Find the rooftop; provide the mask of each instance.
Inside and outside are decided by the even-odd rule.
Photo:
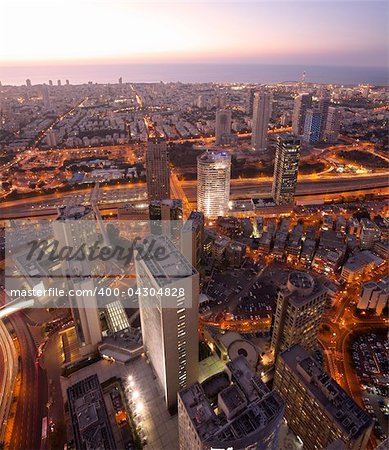
[[[304,384],[324,410],[330,415],[337,424],[341,428],[354,439],[364,432],[372,424],[372,420],[335,381],[323,370],[315,359],[301,345],[295,345],[282,353],[280,357],[285,363],[296,377]]]
[[[256,376],[244,357],[240,356],[227,364],[225,371],[215,375],[201,384],[197,383],[181,391],[179,396],[201,440],[206,442],[210,445],[218,445],[222,443],[243,442],[247,439],[259,437],[266,426],[279,419],[283,414],[283,402],[277,393],[269,391],[262,381]],[[211,404],[212,399],[216,394],[224,405],[214,410]]]
[[[141,256],[141,259],[156,280],[159,286],[163,286],[191,276],[197,273],[196,271],[171,241],[165,236],[160,236],[152,235],[143,240],[143,244],[137,247],[138,257]]]
[[[71,416],[74,432],[76,448],[85,448],[99,450],[116,448],[112,430],[106,408],[101,387],[97,375],[91,375],[68,388],[67,391]]]

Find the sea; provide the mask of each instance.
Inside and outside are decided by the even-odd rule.
[[[34,84],[48,83],[48,79],[54,82],[69,80],[71,84],[80,84],[89,82],[98,83],[117,83],[120,76],[124,82],[172,82],[195,83],[217,82],[224,83],[260,83],[267,84],[300,81],[305,73],[305,82],[350,85],[364,84],[383,85],[389,85],[389,72],[387,67],[351,67],[329,66],[281,65],[248,64],[120,64],[91,64],[4,66],[0,67],[0,80],[3,85],[20,85],[25,84],[27,77]]]

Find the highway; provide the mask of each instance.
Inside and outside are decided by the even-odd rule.
[[[356,190],[384,188],[388,187],[388,174],[371,174],[371,176],[353,176],[355,177],[345,176],[316,178],[312,177],[302,179],[298,182],[296,196],[306,195],[338,193]],[[242,180],[238,179],[231,180],[231,191],[230,198],[233,200],[244,199],[271,194],[272,179],[268,177],[267,178],[251,179]],[[195,202],[197,193],[197,181],[183,181],[181,185],[190,202]]]
[[[21,383],[13,429],[9,448],[13,450],[41,449],[41,425],[43,417],[46,415],[47,391],[47,385],[45,373],[41,368],[36,358],[37,349],[30,331],[26,323],[23,312],[19,312],[10,317],[10,321],[17,335],[20,349]]]
[[[308,199],[318,196],[326,200],[337,198],[343,193],[352,193],[356,195],[362,195],[368,190],[384,193],[388,190],[388,173],[376,174],[328,176],[303,176],[298,183],[296,196]],[[70,198],[79,197],[79,203],[90,204],[90,194],[93,188],[91,187],[87,190],[78,190],[71,192],[65,192],[46,195],[40,195],[30,198],[0,203],[1,215],[3,219],[27,217],[55,216],[57,207],[66,204]],[[146,198],[146,185],[143,183],[100,187],[101,193],[98,203],[100,211],[104,212],[108,210],[115,211],[118,205],[129,202],[134,203],[144,202]],[[271,191],[272,178],[268,177],[254,179],[231,179],[231,199],[236,200],[269,195]],[[188,202],[195,204],[197,193],[197,180],[180,182],[173,171],[171,178],[172,195],[179,195],[183,200],[185,209],[189,209]]]
[[[12,399],[13,386],[18,369],[18,362],[16,350],[12,339],[7,329],[2,320],[0,320],[0,422],[1,426],[0,431],[0,442],[3,441],[6,423]]]

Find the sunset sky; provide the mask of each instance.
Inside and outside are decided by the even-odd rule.
[[[236,62],[291,64],[295,63],[333,65],[386,66],[388,53],[388,2],[360,1],[271,1],[232,2],[217,0],[212,2],[179,0],[168,2],[163,1],[101,0],[0,0],[2,20],[0,30],[0,63],[4,65],[47,63],[90,62]]]

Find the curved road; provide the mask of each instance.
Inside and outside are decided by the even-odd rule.
[[[18,363],[16,350],[12,339],[7,329],[2,320],[0,320],[0,422],[1,426],[0,431],[0,441],[2,441],[4,435],[6,422],[8,417],[9,409],[11,404],[14,381],[18,370]]]
[[[41,425],[43,417],[46,415],[47,391],[47,385],[45,372],[40,367],[36,359],[37,348],[22,312],[19,312],[10,317],[11,322],[19,341],[21,361],[21,387],[16,412],[14,424],[10,445],[10,449],[15,450],[40,449],[41,445]]]

